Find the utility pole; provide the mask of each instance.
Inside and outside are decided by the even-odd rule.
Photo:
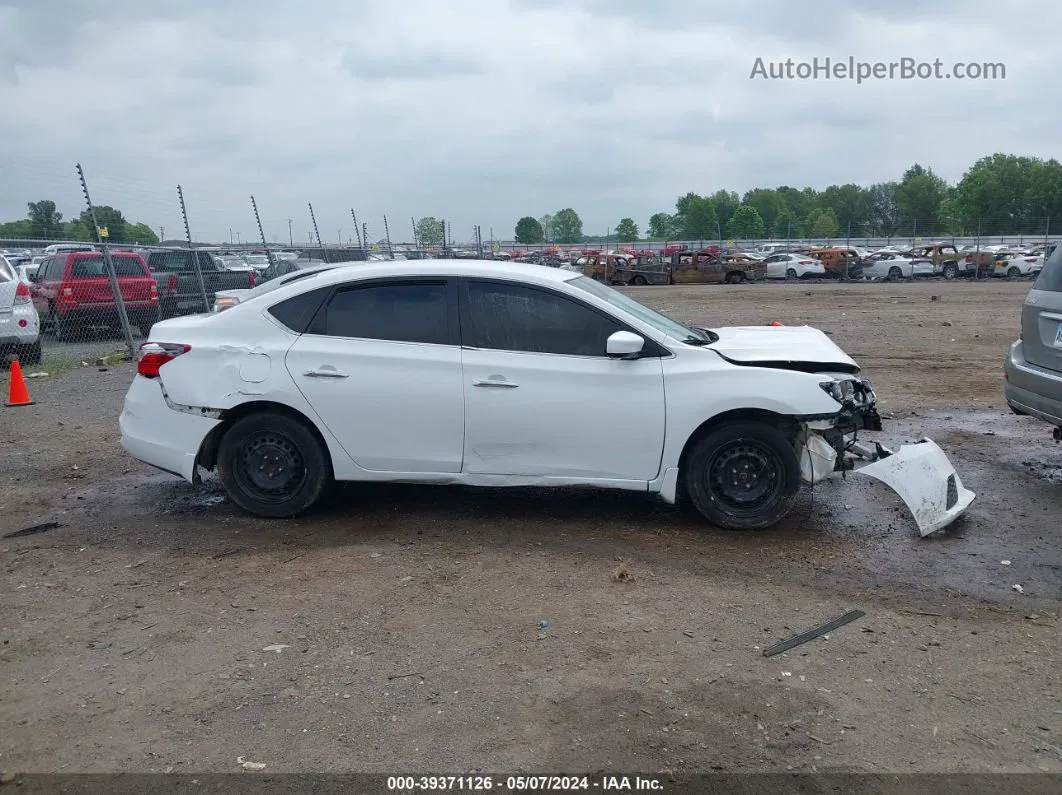
[[[164,225],[159,227],[160,237],[160,242],[164,240],[165,240],[165,229]]]
[[[411,216],[411,226],[413,233],[414,248],[419,250],[419,244],[415,218]]]
[[[289,245],[293,247],[294,246],[293,241],[293,236],[292,229],[293,219],[289,218],[287,222],[289,230]]]

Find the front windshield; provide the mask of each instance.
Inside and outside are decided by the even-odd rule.
[[[660,331],[680,340],[685,340],[692,336],[704,339],[703,334],[643,305],[606,285],[587,276],[580,276],[567,281],[567,283],[601,299],[635,317]]]

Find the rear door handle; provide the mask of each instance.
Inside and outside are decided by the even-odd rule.
[[[334,369],[319,369],[315,370],[308,370],[303,373],[303,376],[315,378],[345,378],[349,377],[348,374],[340,372]]]
[[[472,385],[479,387],[514,388],[518,387],[518,384],[503,379],[493,378],[492,379],[480,380],[474,380]]]

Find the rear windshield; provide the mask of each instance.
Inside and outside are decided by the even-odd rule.
[[[1062,244],[1055,247],[1054,251],[1047,260],[1043,269],[1033,285],[1033,289],[1045,291],[1062,292]]]
[[[96,257],[80,257],[75,259],[71,272],[72,278],[98,278],[107,276],[106,265],[102,256]],[[126,257],[111,255],[116,275],[120,277],[146,276],[144,266],[139,257]]]

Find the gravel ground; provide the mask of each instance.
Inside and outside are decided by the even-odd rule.
[[[736,533],[715,530],[674,509],[631,494],[354,485],[336,488],[318,513],[295,521],[267,522],[242,515],[209,483],[197,489],[130,460],[118,446],[116,420],[133,366],[83,367],[29,382],[36,404],[0,413],[0,532],[54,520],[63,526],[42,534],[1,540],[0,769],[41,772],[239,771],[238,758],[264,762],[269,772],[670,771],[1062,772],[1062,699],[1058,613],[1062,590],[1062,451],[1043,424],[1008,413],[1001,400],[1001,361],[1015,336],[1027,284],[898,284],[632,288],[631,293],[678,318],[708,325],[807,323],[822,328],[860,361],[882,397],[887,445],[928,435],[944,447],[978,500],[941,538],[921,539],[896,495],[867,478],[830,482],[804,494],[790,519],[772,532]],[[762,648],[856,607],[867,616],[782,656],[764,658]]]

